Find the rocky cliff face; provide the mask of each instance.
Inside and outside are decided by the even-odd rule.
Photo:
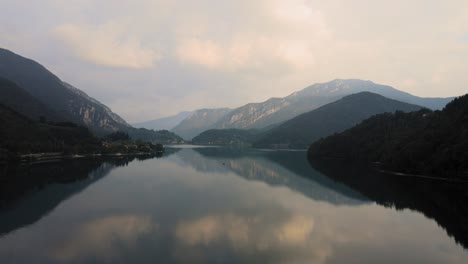
[[[131,127],[125,120],[118,115],[114,113],[111,109],[97,100],[89,96],[84,92],[73,86],[67,83],[63,82],[63,85],[77,96],[76,100],[70,101],[69,107],[71,111],[74,116],[78,116],[85,125],[89,127],[96,127],[107,131],[111,131],[124,130]]]

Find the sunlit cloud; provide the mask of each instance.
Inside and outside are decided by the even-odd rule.
[[[59,41],[63,41],[79,59],[85,60],[95,64],[116,67],[141,68],[151,67],[159,58],[158,53],[150,48],[143,47],[141,41],[128,30],[126,30],[120,25],[116,23],[108,23],[96,26],[85,25],[65,24],[56,27],[53,31]]]

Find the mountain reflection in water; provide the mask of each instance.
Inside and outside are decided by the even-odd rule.
[[[75,181],[44,183],[42,189],[24,192],[24,196],[13,199],[0,213],[0,220],[8,213],[11,221],[22,218],[28,208],[23,201],[34,200],[35,205],[49,204],[39,217],[28,218],[28,224],[12,226],[0,238],[0,263],[351,263],[467,263],[468,252],[454,242],[434,221],[415,211],[397,210],[374,203],[375,199],[364,192],[360,193],[342,183],[338,183],[311,167],[305,158],[305,152],[270,152],[213,148],[170,150],[175,154],[156,159],[126,161],[120,166],[105,163],[89,166],[87,176]],[[64,171],[77,171],[80,166],[72,166]],[[54,195],[63,191],[67,195]]]
[[[468,184],[464,183],[452,183],[433,180],[389,175],[377,172],[371,168],[349,163],[332,160],[319,160],[312,162],[313,166],[332,179],[343,183],[373,200],[381,205],[399,210],[408,209],[415,210],[422,213],[426,216],[433,219],[446,230],[449,235],[454,237],[457,242],[462,244],[465,248],[468,247]]]

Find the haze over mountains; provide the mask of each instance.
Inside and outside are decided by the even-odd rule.
[[[220,108],[218,109],[200,109],[195,111],[175,127],[171,130],[185,139],[191,139],[195,136],[204,131],[215,127],[215,123],[221,118],[233,110],[226,108]]]
[[[190,111],[184,111],[175,115],[167,117],[136,123],[132,124],[134,127],[139,128],[144,128],[158,130],[170,130],[172,129],[189,116],[194,112]]]
[[[376,93],[386,97],[404,102],[421,105],[433,109],[441,109],[451,99],[431,98],[420,98],[384,85],[376,84],[370,81],[365,81],[352,79],[346,80],[338,79],[330,82],[315,84],[308,87],[283,98],[273,98],[261,103],[248,104],[234,110],[222,118],[215,124],[215,128],[262,128],[288,120],[300,114],[307,112],[334,101],[347,95],[365,91]]]
[[[354,79],[337,79],[329,82],[314,84],[290,95],[283,98],[272,98],[264,102],[258,103],[250,103],[232,110],[226,109],[206,109],[198,110],[184,120],[172,130],[184,138],[189,140],[200,133],[209,129],[224,129],[228,128],[249,129],[251,128],[262,129],[277,125],[301,114],[335,101],[347,95],[353,94],[366,91],[382,95],[388,98],[433,109],[441,109],[454,98],[425,98],[412,95],[389,86],[377,84],[369,81]]]

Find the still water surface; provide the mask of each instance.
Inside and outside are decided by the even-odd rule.
[[[307,161],[304,152],[268,152],[251,150],[247,151],[217,148],[185,148],[169,151],[163,157],[143,160],[103,162],[76,161],[63,165],[43,165],[25,172],[17,171],[19,182],[8,183],[11,195],[3,195],[0,213],[0,263],[245,263],[468,263],[468,252],[434,220],[415,210],[403,209],[396,210],[392,205],[385,207],[342,183],[337,182],[312,168]],[[21,195],[15,195],[20,184],[24,190]]]

